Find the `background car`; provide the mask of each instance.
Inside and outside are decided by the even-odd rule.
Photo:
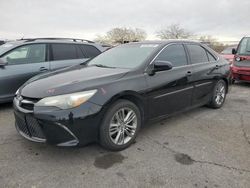
[[[69,146],[84,145],[94,141],[98,142],[104,147],[111,150],[123,150],[133,143],[140,128],[147,121],[152,121],[170,116],[170,115],[203,105],[207,105],[213,108],[220,108],[225,100],[229,85],[230,66],[226,60],[222,58],[215,52],[207,47],[195,42],[175,40],[170,41],[151,41],[121,45],[111,49],[90,60],[87,64],[75,66],[67,69],[56,71],[45,77],[39,76],[25,83],[18,91],[14,100],[14,105],[17,131],[24,137],[35,142],[45,142],[60,146]]]
[[[52,71],[66,67],[79,64],[102,53],[106,48],[98,44],[91,41],[80,39],[52,38],[36,38],[32,39],[23,39],[16,41],[9,42],[5,44],[0,46],[0,102],[7,102],[12,100],[16,91],[22,84],[35,75],[49,71]]]
[[[235,80],[239,81],[250,82],[250,37],[243,37],[239,44],[237,49],[233,49],[232,52],[235,56],[233,63],[231,67],[233,83]]]
[[[220,53],[222,57],[223,57],[227,60],[228,60],[230,64],[232,64],[234,59],[234,54],[232,54],[232,50],[235,48],[237,48],[237,45],[233,45],[235,46],[230,46],[226,48]]]

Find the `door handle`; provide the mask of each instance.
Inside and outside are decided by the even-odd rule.
[[[221,66],[217,65],[216,64],[215,69],[219,69],[220,67]]]
[[[191,76],[192,74],[191,70],[190,72],[189,70],[186,74],[186,76]]]
[[[42,72],[48,71],[48,69],[44,67],[40,67],[39,71]]]

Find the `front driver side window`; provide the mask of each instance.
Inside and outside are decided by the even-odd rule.
[[[168,46],[160,53],[156,59],[156,60],[163,61],[168,61],[172,63],[173,67],[177,67],[187,65],[187,59],[185,50],[182,44],[175,44]]]
[[[27,45],[19,47],[13,50],[6,54],[2,57],[4,61],[8,62],[8,64],[16,64],[31,63],[35,63],[44,62],[45,60],[46,49],[46,45],[44,44],[33,44],[31,45]]]

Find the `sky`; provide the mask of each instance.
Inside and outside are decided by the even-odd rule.
[[[155,35],[157,31],[163,29],[172,24],[178,24],[196,35],[210,35],[221,41],[233,41],[241,39],[244,36],[250,35],[250,0],[157,0],[0,0],[0,38],[5,39],[15,39],[24,37],[28,38],[33,37],[59,37],[82,38],[91,40],[95,39],[97,35],[103,35],[112,28],[117,27],[141,28],[147,32],[148,39],[157,39]]]

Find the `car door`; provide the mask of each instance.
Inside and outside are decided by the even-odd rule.
[[[194,84],[194,91],[192,101],[192,105],[198,105],[207,103],[210,99],[211,93],[213,90],[214,83],[216,79],[216,76],[220,75],[218,62],[217,62],[215,57],[207,50],[199,44],[185,44],[186,47],[190,58],[190,61],[192,65],[193,73],[192,71],[192,76]]]
[[[192,70],[188,63],[187,55],[183,45],[181,44],[170,44],[163,49],[157,56],[154,61],[167,61],[171,63],[173,67],[172,69],[167,71],[157,72],[153,75],[146,75],[146,79],[149,89],[147,94],[148,98],[149,110],[149,117],[152,119],[156,117],[168,115],[175,112],[183,110],[191,105],[192,94],[193,88],[191,81],[191,76]]]
[[[86,61],[89,59],[83,53],[79,45],[75,44],[60,43],[56,43],[54,44],[50,44],[50,68],[52,71],[55,70],[62,68],[64,68],[70,66],[77,65]]]
[[[29,45],[24,45],[16,48],[4,54],[1,58],[4,61],[8,63],[4,66],[0,67],[0,98],[9,98],[13,97],[17,89],[25,82],[32,77],[36,75],[45,71],[49,70],[49,64],[46,58],[46,44],[27,44]]]

